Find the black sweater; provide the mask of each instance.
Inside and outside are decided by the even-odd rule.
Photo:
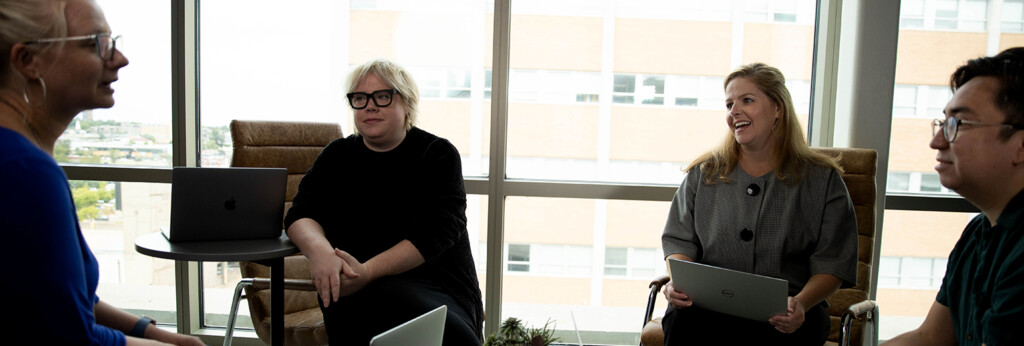
[[[403,274],[440,285],[467,311],[477,315],[467,317],[476,323],[478,331],[482,326],[482,299],[466,226],[466,197],[459,153],[450,142],[413,126],[400,145],[388,152],[374,152],[366,147],[361,136],[353,135],[335,140],[325,147],[303,179],[285,219],[285,227],[302,218],[312,218],[323,227],[327,240],[335,247],[346,251],[363,263],[407,238],[425,258],[425,263]]]

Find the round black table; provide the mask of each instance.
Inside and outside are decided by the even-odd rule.
[[[268,265],[271,269],[271,335],[272,345],[283,345],[284,329],[284,257],[300,252],[298,248],[283,234],[280,238],[255,240],[207,241],[181,242],[170,243],[161,232],[155,232],[138,237],[135,242],[136,251],[145,255],[158,258],[182,261],[248,261]]]

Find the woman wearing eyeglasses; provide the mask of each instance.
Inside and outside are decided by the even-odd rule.
[[[4,344],[117,345],[204,345],[197,337],[176,334],[157,328],[152,319],[133,315],[107,304],[96,295],[99,274],[97,260],[83,238],[66,176],[52,157],[56,141],[79,112],[96,108],[108,108],[114,105],[112,84],[128,61],[117,49],[102,11],[93,1],[0,0],[0,16],[4,23],[0,28],[0,177],[5,186],[0,202],[0,231],[6,246],[0,258],[2,265],[0,295],[6,299],[7,318],[2,326]]]
[[[384,60],[375,60],[356,67],[349,76],[348,101],[353,110],[356,134],[336,140],[326,146],[301,182],[285,221],[288,235],[310,261],[310,272],[318,291],[330,343],[336,345],[366,345],[372,337],[442,305],[448,306],[444,337],[445,345],[479,345],[482,341],[482,300],[466,227],[466,199],[459,153],[449,141],[415,127],[419,94],[411,75],[394,63]]]
[[[692,344],[697,345],[714,344],[823,345],[830,328],[825,299],[842,286],[851,287],[856,283],[857,255],[856,223],[852,203],[840,174],[841,170],[833,158],[811,151],[804,139],[784,77],[779,69],[760,63],[741,66],[727,77],[725,83],[726,122],[729,132],[722,144],[693,161],[683,182],[674,196],[662,238],[666,258],[697,262],[787,280],[790,286],[787,311],[755,321],[703,309],[675,284],[687,279],[676,277],[665,286],[664,293],[669,303],[663,322],[666,345]]]

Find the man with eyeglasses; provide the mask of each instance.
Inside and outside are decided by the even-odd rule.
[[[946,119],[933,121],[933,136],[930,146],[938,151],[936,170],[943,185],[958,193],[982,211],[968,225],[950,255],[945,276],[938,294],[925,320],[920,327],[890,340],[886,345],[1019,345],[1024,343],[1024,223],[1024,130],[1024,89],[1024,47],[1009,48],[996,56],[970,60],[953,73],[950,84],[955,93],[944,110]]]

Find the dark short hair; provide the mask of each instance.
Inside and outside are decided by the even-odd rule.
[[[950,79],[950,88],[954,92],[975,77],[995,77],[1000,85],[995,98],[996,105],[1006,116],[1004,123],[1014,125],[1018,127],[1024,127],[1024,47],[1015,47],[1007,49],[992,57],[983,57],[970,60],[954,72]],[[1011,129],[1003,129],[999,135],[1000,139],[1007,139],[1017,130]]]

